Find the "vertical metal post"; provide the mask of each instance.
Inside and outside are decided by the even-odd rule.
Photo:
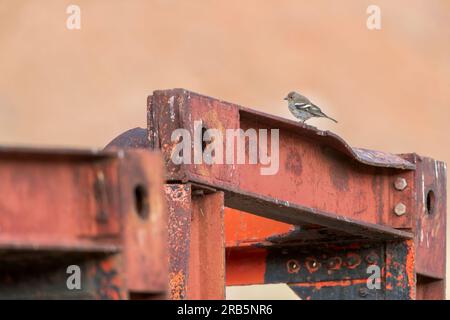
[[[172,299],[225,299],[225,246],[223,224],[224,196],[223,192],[214,192],[208,193],[201,189],[192,190],[192,184],[166,184],[165,188],[169,211],[169,266],[170,295]]]

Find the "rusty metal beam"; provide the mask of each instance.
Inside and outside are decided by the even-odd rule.
[[[406,187],[416,189],[417,197],[409,211],[414,222],[414,253],[408,262],[416,274],[417,282],[414,286],[417,299],[445,299],[446,227],[446,168],[445,163],[428,158],[412,154],[403,156],[417,165],[412,183]],[[227,277],[231,285],[235,283],[233,274],[242,275],[242,270],[234,271],[234,265],[245,266],[248,261],[254,259],[253,264],[264,266],[271,263],[259,252],[256,256],[252,250],[248,251],[243,249],[256,247],[260,248],[301,246],[312,242],[322,246],[328,242],[338,242],[346,239],[344,234],[333,239],[323,227],[317,225],[307,229],[294,225],[286,224],[252,215],[248,213],[231,209],[225,209],[226,240],[228,256],[227,265]],[[321,297],[329,293],[335,297],[337,293],[328,288]],[[338,296],[349,293],[347,289]],[[251,270],[258,270],[254,265]],[[233,227],[239,224],[239,228]],[[350,281],[344,284],[349,285]]]
[[[417,297],[420,299],[445,299],[446,275],[446,225],[447,207],[446,188],[447,180],[446,163],[425,157],[422,157],[415,154],[411,154],[404,157],[417,164],[417,168],[415,172],[414,182],[417,195],[413,214],[415,240],[417,283]]]
[[[124,299],[136,294],[148,295],[165,293],[167,288],[166,212],[162,188],[162,164],[158,154],[142,150],[122,151],[47,150],[38,149],[0,148],[0,192],[4,195],[0,201],[0,270],[0,296],[4,298],[83,298]],[[66,268],[70,265],[79,265],[82,271],[82,289],[70,291],[66,286]]]
[[[224,299],[225,295],[225,246],[223,226],[223,215],[224,201],[222,192],[210,192],[206,193],[200,189],[196,189],[190,184],[167,184],[165,187],[169,210],[169,239],[170,255],[169,266],[170,270],[169,277],[171,299]]]
[[[314,248],[318,257],[337,255],[341,249],[326,253],[330,245],[351,250],[362,259],[368,247],[376,248],[383,273],[383,288],[380,292],[360,293],[365,279],[349,267],[348,276],[322,277],[308,269],[308,273],[290,283],[292,289],[307,298],[356,298],[399,299],[417,299],[443,298],[445,281],[446,167],[444,163],[412,154],[396,155],[351,147],[340,138],[332,133],[201,95],[181,89],[154,91],[148,99],[148,123],[147,134],[141,129],[132,130],[114,140],[110,145],[161,149],[164,157],[167,183],[182,186],[194,185],[204,191],[223,191],[225,204],[226,252],[227,285],[271,283],[277,271],[266,271],[280,259],[274,252],[304,252],[297,257],[305,265],[309,257],[303,253]],[[175,165],[171,159],[176,142],[171,140],[172,131],[180,128],[187,129],[193,137],[195,121],[201,121],[203,129],[217,129],[225,136],[225,129],[280,129],[280,169],[275,176],[260,176],[261,164],[189,164]],[[180,252],[190,253],[189,215],[192,209],[188,209],[183,222],[184,238],[171,242],[177,246],[184,241],[183,249],[172,255],[172,259],[180,259]],[[189,270],[189,263],[184,261],[179,269],[186,273],[187,277],[199,269]],[[169,206],[176,206],[171,198]],[[275,281],[290,282],[284,278]],[[283,260],[284,269],[289,263]],[[205,235],[201,241],[208,241]],[[250,216],[246,212],[260,216]],[[184,291],[189,285],[185,282]]]
[[[298,225],[307,224],[319,224],[340,232],[363,235],[370,238],[412,238],[412,233],[400,229],[412,229],[411,214],[399,216],[393,213],[395,207],[400,201],[410,208],[416,191],[410,188],[398,193],[393,186],[397,178],[403,178],[410,183],[414,176],[415,165],[400,156],[350,147],[341,139],[332,133],[318,130],[311,126],[303,125],[181,89],[155,91],[148,101],[148,134],[151,147],[162,149],[167,170],[166,177],[167,181],[191,181],[223,190],[225,194],[225,204],[230,207],[250,212],[277,220]],[[194,164],[175,165],[171,159],[175,143],[170,139],[174,129],[185,128],[194,136],[194,124],[195,120],[202,121],[203,127],[219,129],[225,137],[225,129],[279,129],[280,149],[280,166],[277,174],[268,176],[260,175],[261,164],[222,165]]]

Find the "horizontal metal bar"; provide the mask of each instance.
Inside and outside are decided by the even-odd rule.
[[[305,245],[265,247],[227,248],[227,285],[232,286],[241,285],[287,283],[292,290],[303,299],[415,299],[414,251],[412,240],[394,242],[372,242],[336,243],[318,246]],[[369,289],[367,284],[377,280],[379,287]],[[379,273],[376,280],[372,277],[374,269],[368,268],[376,268]]]
[[[411,233],[394,229],[412,229],[411,214],[399,215],[394,214],[394,208],[400,202],[412,209],[416,190],[408,188],[399,193],[394,187],[395,180],[403,177],[409,184],[414,177],[415,164],[399,156],[381,152],[351,148],[339,137],[329,132],[320,131],[313,127],[286,120],[181,89],[157,91],[149,98],[148,115],[148,136],[152,147],[162,149],[165,161],[167,181],[188,181],[225,191],[226,195],[225,200],[227,206],[290,223],[307,223],[320,224],[338,230],[353,232],[358,235],[362,233],[370,237],[378,235],[388,238],[411,237]],[[187,164],[175,165],[171,159],[176,143],[170,139],[173,131],[180,128],[186,129],[194,136],[194,121],[200,121],[205,129],[218,129],[225,137],[226,129],[259,130],[279,129],[279,171],[274,175],[261,175],[262,164]],[[257,206],[260,202],[264,202],[264,206]]]
[[[275,220],[296,225],[307,224],[316,224],[330,229],[344,232],[350,235],[356,235],[364,238],[375,239],[384,239],[389,238],[408,239],[414,237],[411,232],[400,230],[377,224],[364,222],[341,215],[333,214],[291,203],[285,201],[249,193],[228,191],[227,189],[226,196],[225,205],[229,207],[245,211]]]

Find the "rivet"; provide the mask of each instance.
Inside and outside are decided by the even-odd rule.
[[[401,216],[405,214],[406,212],[406,205],[400,202],[400,203],[397,204],[394,209],[394,213],[398,216]]]
[[[354,253],[348,253],[347,255],[346,264],[349,269],[353,269],[359,266],[361,262],[361,257],[358,255]]]
[[[293,259],[287,262],[287,271],[290,273],[297,273],[299,271],[300,267],[300,265],[298,261]]]
[[[397,178],[394,183],[394,186],[396,190],[400,191],[404,190],[407,186],[407,182],[406,179],[402,178]]]
[[[370,254],[366,256],[366,262],[369,264],[376,264],[378,260],[378,258],[376,254],[372,253],[370,253]]]
[[[306,266],[309,272],[313,272],[317,271],[320,266],[319,262],[314,258],[312,257],[310,257],[306,259]]]
[[[341,267],[342,262],[341,258],[337,257],[333,257],[329,259],[327,263],[327,268],[335,270]]]

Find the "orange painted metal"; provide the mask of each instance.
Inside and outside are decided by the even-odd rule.
[[[386,260],[384,268],[385,278],[386,299],[392,300],[409,299],[416,299],[416,250],[413,239],[402,242],[388,242],[386,246]]]
[[[266,283],[265,279],[267,251],[265,248],[250,248],[250,247],[243,250],[239,250],[227,249],[226,254],[226,286],[263,284]]]
[[[254,215],[249,213],[229,208],[225,208],[225,213],[224,217],[225,221],[225,239],[227,248],[242,247],[252,246],[252,245],[265,243],[269,244],[268,239],[289,233],[295,229],[295,226],[285,223]]]

